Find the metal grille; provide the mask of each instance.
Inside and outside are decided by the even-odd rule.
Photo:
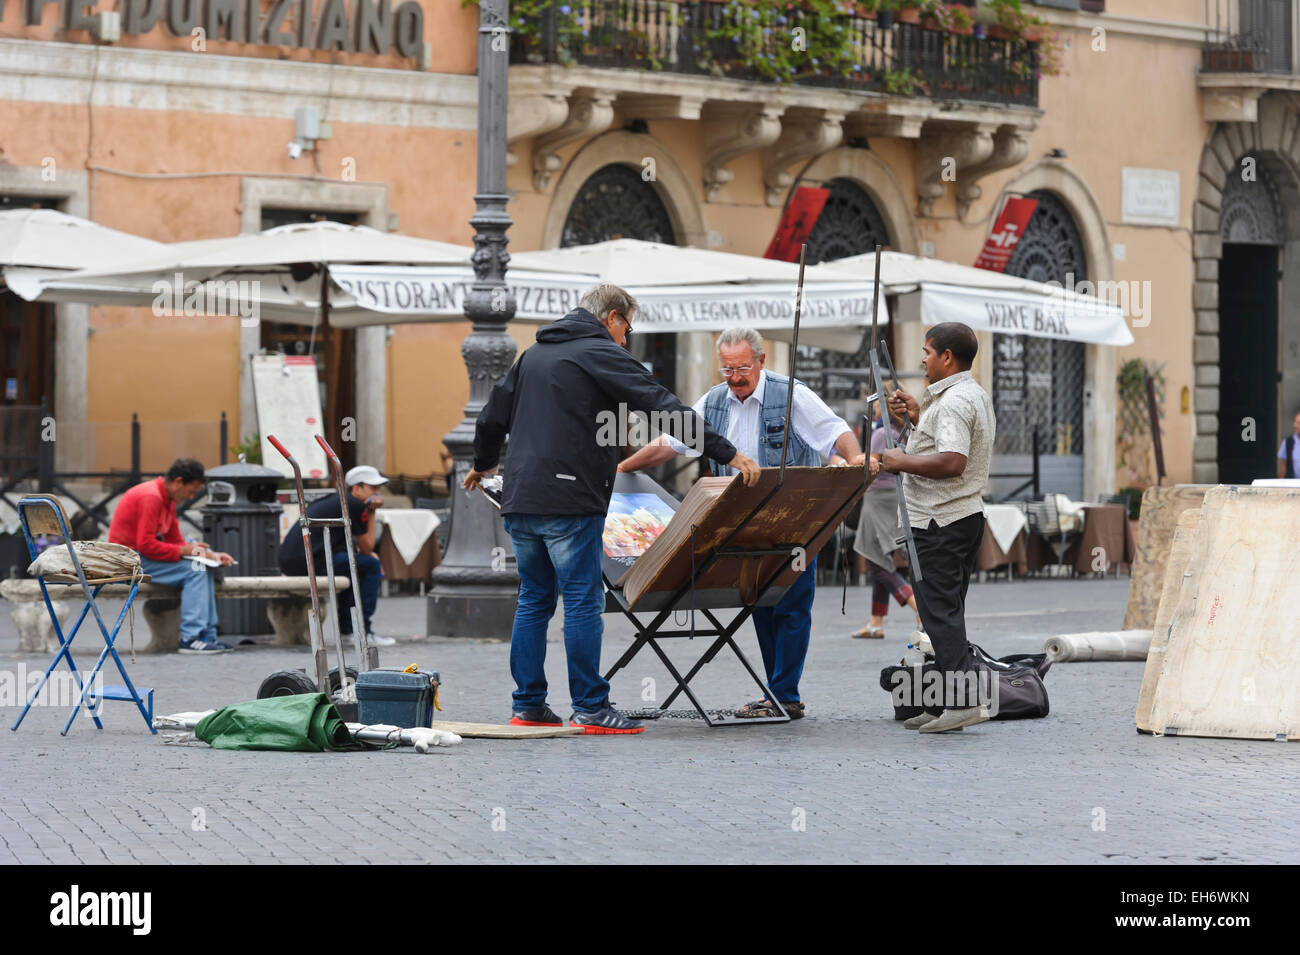
[[[1249,169],[1254,177],[1248,180],[1237,172],[1228,176],[1221,199],[1219,233],[1224,243],[1282,245],[1284,232],[1279,210],[1281,205],[1275,181],[1256,157],[1243,157],[1254,161],[1245,167],[1240,160],[1234,168],[1244,174]]]
[[[1275,73],[1284,74],[1292,72],[1292,0],[1207,0],[1206,20],[1208,31],[1202,54],[1202,71],[1207,72]]]
[[[591,244],[617,238],[630,238],[676,245],[674,231],[668,211],[653,185],[643,180],[640,173],[632,167],[612,163],[600,169],[584,183],[569,210],[562,230],[561,247]]]
[[[823,185],[831,192],[808,238],[807,264],[811,265],[870,252],[879,244],[889,246],[890,239],[883,217],[867,192],[850,179],[836,178]],[[859,397],[860,384],[857,379],[832,375],[834,369],[861,369],[869,367],[868,337],[865,333],[858,351],[851,353],[801,346],[796,367],[797,376],[820,394],[823,399],[833,406],[838,402]]]
[[[566,217],[561,238],[561,247],[590,244],[620,238],[630,238],[676,245],[674,230],[667,209],[652,184],[643,180],[638,169],[612,163],[598,170],[582,185]],[[632,334],[628,343],[630,353],[648,367],[661,384],[675,392],[676,350],[677,336],[673,334]]]
[[[994,402],[997,419],[996,454],[1032,454],[1032,430],[1037,427],[1040,453],[1050,455],[1080,455],[1083,451],[1083,393],[1086,347],[1079,343],[1025,336],[994,334]],[[1006,269],[1006,273],[1042,282],[1055,281],[1067,286],[1086,280],[1086,260],[1078,230],[1067,208],[1049,192],[1033,192],[1029,195],[1038,200],[1037,208]]]

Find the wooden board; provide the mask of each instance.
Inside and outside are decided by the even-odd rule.
[[[431,728],[451,732],[466,738],[521,739],[534,739],[581,735],[585,732],[581,727],[534,727],[503,724],[493,724],[447,721],[433,721]]]
[[[1181,513],[1188,508],[1199,508],[1209,485],[1180,485],[1168,487],[1151,487],[1144,492],[1141,505],[1136,551],[1131,568],[1129,599],[1122,629],[1142,629],[1153,628],[1174,531]]]
[[[1136,711],[1136,724],[1139,731],[1149,734],[1151,710],[1157,684],[1163,664],[1169,632],[1169,625],[1178,602],[1182,587],[1194,577],[1193,569],[1188,566],[1200,518],[1200,508],[1187,508],[1179,517],[1166,564],[1166,570],[1149,648]]]
[[[1296,489],[1219,486],[1206,493],[1190,560],[1196,575],[1183,586],[1170,626],[1161,672],[1156,687],[1150,723],[1153,733],[1260,739],[1300,739],[1300,617],[1295,611],[1300,588],[1300,490]]]
[[[692,562],[700,567],[713,551],[729,540],[728,549],[741,550],[802,546],[809,566],[855,501],[864,493],[864,467],[787,467],[784,484],[778,490],[779,468],[764,468],[754,488],[734,479],[700,516],[694,535],[694,557],[688,537],[666,554],[659,553],[666,538],[661,536],[636,562],[624,581],[624,594],[633,611],[640,596],[648,592],[672,593],[687,585],[692,573]],[[762,557],[727,557],[717,560],[709,570],[699,573],[698,589],[738,589],[743,601],[750,601],[759,586],[771,579],[790,558],[785,554]],[[781,572],[774,583],[779,586],[792,586],[803,568]],[[732,533],[753,514],[744,528],[732,538]]]

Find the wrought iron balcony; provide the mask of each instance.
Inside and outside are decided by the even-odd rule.
[[[1215,0],[1207,19],[1211,37],[1203,48],[1202,71],[1212,73],[1264,73],[1289,74],[1294,72],[1291,42],[1294,0]]]
[[[800,9],[798,3],[729,3],[718,0],[541,0],[527,9],[515,6],[517,22],[512,42],[511,63],[546,63],[654,71],[913,96],[1032,106],[1037,106],[1039,61],[1036,43],[956,33],[900,22],[883,29],[877,20],[852,14],[831,18]]]

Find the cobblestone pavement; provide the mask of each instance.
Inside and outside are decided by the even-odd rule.
[[[893,608],[885,641],[852,640],[848,634],[865,620],[868,590],[850,588],[848,617],[839,615],[840,590],[826,586],[817,595],[812,646],[802,686],[809,718],[787,725],[709,729],[697,720],[661,719],[640,736],[521,741],[474,740],[423,756],[407,750],[348,754],[214,752],[201,744],[169,745],[147,733],[129,704],[107,703],[103,732],[83,718],[61,739],[64,709],[35,708],[17,734],[9,731],[18,709],[0,708],[0,862],[570,862],[1154,863],[1299,862],[1294,751],[1281,743],[1140,736],[1132,726],[1141,663],[1058,664],[1047,677],[1053,712],[1044,720],[982,724],[957,734],[922,736],[895,724],[878,672],[902,655],[906,615]],[[1128,591],[1124,579],[977,584],[968,607],[971,637],[995,655],[1038,651],[1047,634],[1119,628]],[[250,698],[266,673],[308,664],[307,652],[249,646],[215,659],[141,656],[130,672],[138,684],[156,687],[157,713],[204,709]],[[508,644],[408,638],[381,653],[384,666],[416,662],[442,673],[444,718],[503,723],[509,716]],[[754,696],[736,662],[719,656],[698,682],[707,706],[731,707]],[[647,652],[614,681],[613,700],[639,708],[646,677],[661,695],[672,683]],[[382,600],[376,626],[401,638],[424,630],[422,598]],[[45,665],[40,657],[19,654],[7,607],[0,607],[0,673]],[[548,659],[553,705],[568,715],[563,649],[557,620]],[[605,663],[610,665],[629,643],[631,627],[606,616]],[[741,648],[760,666],[751,627],[744,628]],[[688,662],[698,651],[677,640],[669,653]],[[94,643],[82,634],[75,643],[86,657]]]

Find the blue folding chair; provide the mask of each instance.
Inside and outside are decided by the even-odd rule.
[[[74,547],[66,518],[59,500],[51,495],[32,494],[22,497],[18,506],[20,520],[31,558],[35,560],[38,554],[35,536],[59,537],[68,549],[76,575],[43,574],[38,577],[45,603],[60,643],[59,649],[28,699],[12,729],[16,731],[62,658],[66,660],[80,691],[78,700],[62,731],[65,736],[84,705],[98,729],[103,728],[99,715],[100,703],[105,700],[129,701],[136,704],[152,733],[157,732],[153,725],[153,688],[142,687],[143,696],[133,685],[114,645],[122,624],[130,611],[140,583],[151,578],[140,574],[88,579]],[[93,613],[106,645],[83,682],[70,651],[70,646],[88,613]],[[85,602],[76,621],[65,637],[51,600],[48,582],[60,584],[79,583]],[[105,585],[130,582],[126,601],[111,631],[107,627],[95,600]],[[124,686],[110,685],[95,689],[103,663],[111,655],[124,681]]]

